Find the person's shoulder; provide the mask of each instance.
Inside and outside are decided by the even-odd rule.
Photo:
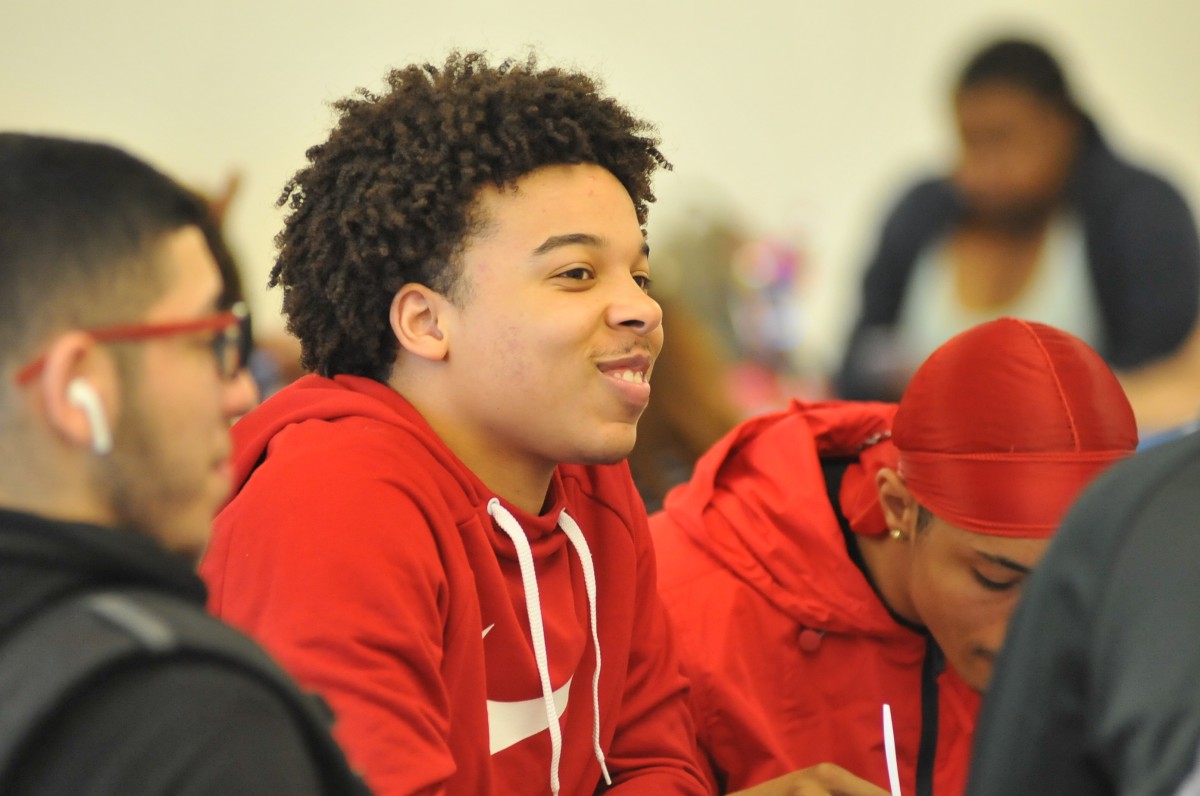
[[[1191,424],[1190,428],[1173,438],[1157,444],[1143,446],[1136,455],[1116,466],[1140,470],[1144,469],[1154,472],[1173,470],[1182,465],[1192,465],[1200,460],[1200,424]]]
[[[1174,499],[1194,502],[1200,512],[1200,492],[1193,487],[1200,477],[1200,434],[1191,434],[1140,452],[1114,465],[1092,482],[1068,512],[1047,556],[1047,561],[1058,561],[1053,566],[1069,569],[1097,569],[1106,571],[1113,566],[1123,545],[1144,523],[1143,518],[1149,508],[1166,495]]]
[[[947,178],[936,176],[926,176],[911,182],[891,203],[882,227],[882,235],[885,242],[905,248],[916,245],[950,225],[961,215],[963,208],[961,196]]]
[[[939,215],[951,213],[960,203],[959,195],[950,180],[941,176],[926,175],[909,181],[893,200],[891,217],[916,215],[933,212]]]
[[[1200,480],[1200,433],[1194,431],[1177,439],[1159,444],[1140,452],[1111,470],[1091,497],[1097,504],[1096,509],[1129,519],[1124,523],[1132,527],[1129,534],[1146,532],[1192,536],[1190,519],[1182,519],[1200,513],[1200,490],[1195,489]],[[1111,499],[1102,493],[1105,488],[1112,493]]]
[[[1088,143],[1082,158],[1078,176],[1077,199],[1085,208],[1099,202],[1121,209],[1132,211],[1143,209],[1149,212],[1164,208],[1187,207],[1186,200],[1178,188],[1160,171],[1130,159],[1112,149],[1104,139],[1097,133]]]
[[[1155,493],[1170,489],[1179,484],[1190,482],[1200,468],[1200,433],[1194,432],[1143,450],[1116,464],[1092,483],[1077,503],[1077,508],[1090,508],[1099,513],[1133,509]],[[1196,491],[1196,500],[1200,505],[1200,491]]]

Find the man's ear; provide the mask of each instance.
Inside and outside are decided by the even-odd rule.
[[[880,504],[888,529],[901,531],[910,536],[915,533],[919,508],[916,500],[898,473],[890,468],[881,468],[876,475],[876,486]]]
[[[449,352],[449,340],[445,328],[448,313],[451,308],[449,301],[439,293],[424,285],[416,283],[407,283],[394,295],[389,312],[389,322],[401,348],[419,357],[433,361],[445,360]]]
[[[100,347],[84,332],[69,332],[56,339],[44,355],[45,364],[40,374],[30,386],[39,392],[38,398],[50,428],[70,446],[89,448],[99,455],[107,454],[112,448],[112,430],[118,402],[117,381],[111,359],[102,355]]]

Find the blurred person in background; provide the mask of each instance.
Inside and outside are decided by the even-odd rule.
[[[887,785],[881,705],[889,703],[894,722],[901,789],[904,794],[954,796],[965,786],[975,716],[1014,605],[1071,501],[1093,477],[1134,450],[1137,437],[1133,414],[1117,380],[1099,356],[1078,338],[1044,325],[1006,318],[982,324],[947,341],[918,369],[899,404],[831,401],[801,404],[745,421],[701,457],[689,482],[667,494],[665,509],[649,518],[659,561],[659,585],[680,644],[700,746],[714,785],[721,792],[879,795]]]
[[[681,218],[651,228],[655,266],[653,294],[663,308],[664,324],[672,329],[655,368],[654,394],[640,422],[638,440],[629,458],[632,474],[649,511],[659,510],[667,490],[689,478],[696,459],[745,417],[783,408],[793,398],[825,397],[825,382],[797,364],[804,330],[802,308],[796,300],[805,274],[803,249],[788,240],[754,235],[721,197],[702,181],[688,186],[685,203],[675,211]]]
[[[742,419],[744,414],[735,402],[732,387],[732,362],[716,332],[679,299],[656,296],[663,309],[664,326],[670,325],[672,333],[655,365],[653,396],[639,423],[638,437],[628,460],[633,478],[648,511],[659,510],[669,489],[689,479],[696,460],[714,443]]]
[[[960,144],[958,164],[951,175],[922,181],[906,193],[887,219],[862,284],[861,305],[835,385],[840,397],[855,399],[896,400],[917,364],[951,335],[987,319],[1008,315],[1044,322],[1074,334],[1096,349],[1123,380],[1142,428],[1167,426],[1195,415],[1200,402],[1200,345],[1191,340],[1200,301],[1200,246],[1192,213],[1179,192],[1161,177],[1124,160],[1109,147],[1095,122],[1075,100],[1058,62],[1042,45],[1022,39],[1001,39],[982,48],[966,64],[954,89],[954,113]]]
[[[652,397],[639,423],[637,440],[628,458],[633,478],[649,512],[660,509],[667,490],[689,478],[696,459],[746,415],[738,401],[734,381],[740,346],[730,310],[731,294],[730,263],[743,238],[741,226],[727,206],[702,185],[692,186],[675,224],[661,222],[650,230],[655,266],[652,294],[662,307],[664,326],[672,330],[655,365]]]

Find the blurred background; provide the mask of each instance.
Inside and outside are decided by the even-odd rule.
[[[421,60],[441,61],[451,48],[485,49],[499,57],[537,50],[543,63],[581,68],[599,77],[614,96],[657,125],[675,172],[660,174],[649,229],[658,295],[680,305],[678,329],[668,325],[668,353],[673,336],[742,369],[732,377],[732,394],[716,396],[705,440],[737,416],[777,405],[783,395],[822,397],[856,314],[858,283],[884,214],[914,177],[947,168],[956,152],[950,100],[953,81],[965,58],[989,38],[1014,33],[1040,39],[1060,58],[1075,92],[1121,154],[1168,177],[1195,208],[1200,199],[1200,4],[1192,0],[978,0],[967,4],[953,0],[752,0],[742,3],[611,0],[604,3],[450,0],[421,4],[379,0],[172,3],[157,1],[11,0],[0,20],[0,128],[99,138],[128,148],[198,189],[219,198],[237,177],[223,223],[261,333],[280,333],[279,295],[264,288],[282,215],[274,201],[310,146],[323,140],[334,118],[328,104],[360,87],[378,89],[387,68]]]

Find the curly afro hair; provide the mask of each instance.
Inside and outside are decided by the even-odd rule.
[[[643,226],[652,194],[649,180],[656,167],[671,168],[660,153],[653,127],[633,116],[613,99],[601,96],[598,82],[584,74],[551,68],[539,70],[534,56],[492,67],[481,53],[453,53],[442,67],[426,64],[392,70],[387,77],[388,91],[380,96],[363,89],[335,103],[339,119],[326,142],[307,150],[308,163],[285,187],[277,204],[291,208],[277,240],[279,252],[268,286],[283,285],[283,307],[289,330],[301,341],[303,366],[326,376],[349,373],[386,381],[398,347],[386,317],[394,294],[407,282],[422,283],[453,299],[458,298],[459,255],[471,233],[485,220],[472,217],[478,192],[485,185],[505,187],[545,165],[592,163],[609,170],[628,191]]]

